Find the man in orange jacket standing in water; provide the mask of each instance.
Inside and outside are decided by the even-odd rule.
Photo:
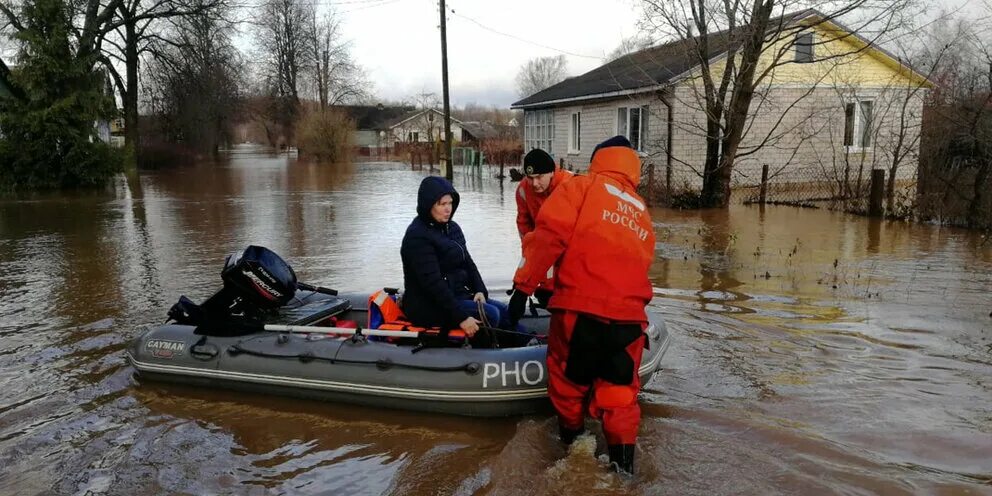
[[[516,193],[517,213],[516,222],[521,239],[535,229],[536,219],[544,202],[556,188],[573,176],[571,172],[558,167],[551,156],[542,149],[533,149],[525,155],[523,162],[525,176],[517,188]],[[534,295],[537,299],[540,307],[546,308],[553,290],[553,276],[549,276],[542,280],[539,287],[535,290]]]
[[[555,289],[548,308],[552,311],[547,362],[549,374],[549,396],[558,414],[561,441],[569,445],[584,429],[584,401],[591,387],[588,412],[602,420],[612,468],[621,473],[633,474],[634,449],[640,418],[637,396],[640,386],[638,371],[646,338],[644,333],[647,323],[645,308],[654,293],[647,274],[654,257],[655,237],[649,213],[644,202],[635,192],[640,178],[640,160],[626,138],[618,136],[599,144],[593,152],[588,176],[579,175],[564,183],[548,198],[537,217],[536,228],[524,241],[523,258],[514,278],[514,291],[509,304],[510,319],[515,322],[522,316],[527,298],[534,292],[550,267],[556,266]]]

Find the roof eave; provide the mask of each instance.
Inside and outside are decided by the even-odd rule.
[[[552,100],[547,100],[523,104],[516,103],[511,105],[511,109],[532,109],[536,107],[545,107],[580,101],[599,100],[619,97],[642,93],[648,93],[665,89],[671,86],[671,81],[637,88],[585,95]]]
[[[422,115],[427,112],[433,112],[443,116],[443,113],[435,109],[427,109],[422,111],[414,113],[414,114],[407,118],[390,126],[389,125],[389,130],[395,128],[401,125]],[[452,123],[462,125],[461,121],[453,117],[450,118]]]

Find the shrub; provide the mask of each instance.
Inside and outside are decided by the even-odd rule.
[[[301,158],[311,159],[322,162],[340,162],[350,158],[355,124],[343,112],[333,109],[315,109],[305,113],[297,123],[297,146]]]

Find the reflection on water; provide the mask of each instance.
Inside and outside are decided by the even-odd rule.
[[[402,283],[398,243],[415,210],[417,184],[428,172],[399,164],[307,165],[258,148],[240,147],[222,162],[123,177],[105,192],[61,196],[41,195],[0,201],[0,494],[51,494],[233,493],[242,494],[570,494],[580,492],[653,494],[786,493],[931,493],[992,492],[992,247],[970,232],[936,226],[886,222],[809,209],[738,207],[725,211],[654,211],[659,256],[650,273],[656,293],[651,309],[664,315],[676,339],[660,373],[644,390],[638,478],[626,482],[602,470],[602,439],[584,438],[568,453],[554,442],[554,420],[544,417],[481,420],[398,412],[134,382],[122,349],[142,327],[163,321],[165,309],[182,293],[201,300],[217,289],[223,256],[250,243],[266,245],[290,260],[302,280],[357,291]],[[518,258],[513,191],[481,170],[457,170],[455,184],[463,198],[456,216],[490,288],[507,289]]]

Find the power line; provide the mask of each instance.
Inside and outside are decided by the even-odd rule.
[[[361,7],[357,7],[342,11],[338,14],[344,14],[379,7],[396,3],[401,0],[379,0],[378,3],[367,2],[370,4]],[[337,5],[343,2],[336,2],[329,5]],[[357,3],[364,3],[362,2],[354,2]]]
[[[395,3],[401,0],[353,0],[331,1],[318,0],[313,2],[306,3],[318,6],[327,6],[331,7],[340,6],[349,6],[348,10],[342,11],[338,13],[345,13],[383,6]],[[264,6],[269,2],[261,1],[263,2],[252,3],[250,2],[241,4],[240,7],[251,8],[256,8]]]
[[[597,60],[602,60],[603,56],[593,56],[571,52],[532,41],[507,33],[491,28],[470,17],[459,14],[452,9],[449,8],[450,13],[455,16],[462,18],[475,24],[481,28],[491,32],[529,44],[571,56]]]

